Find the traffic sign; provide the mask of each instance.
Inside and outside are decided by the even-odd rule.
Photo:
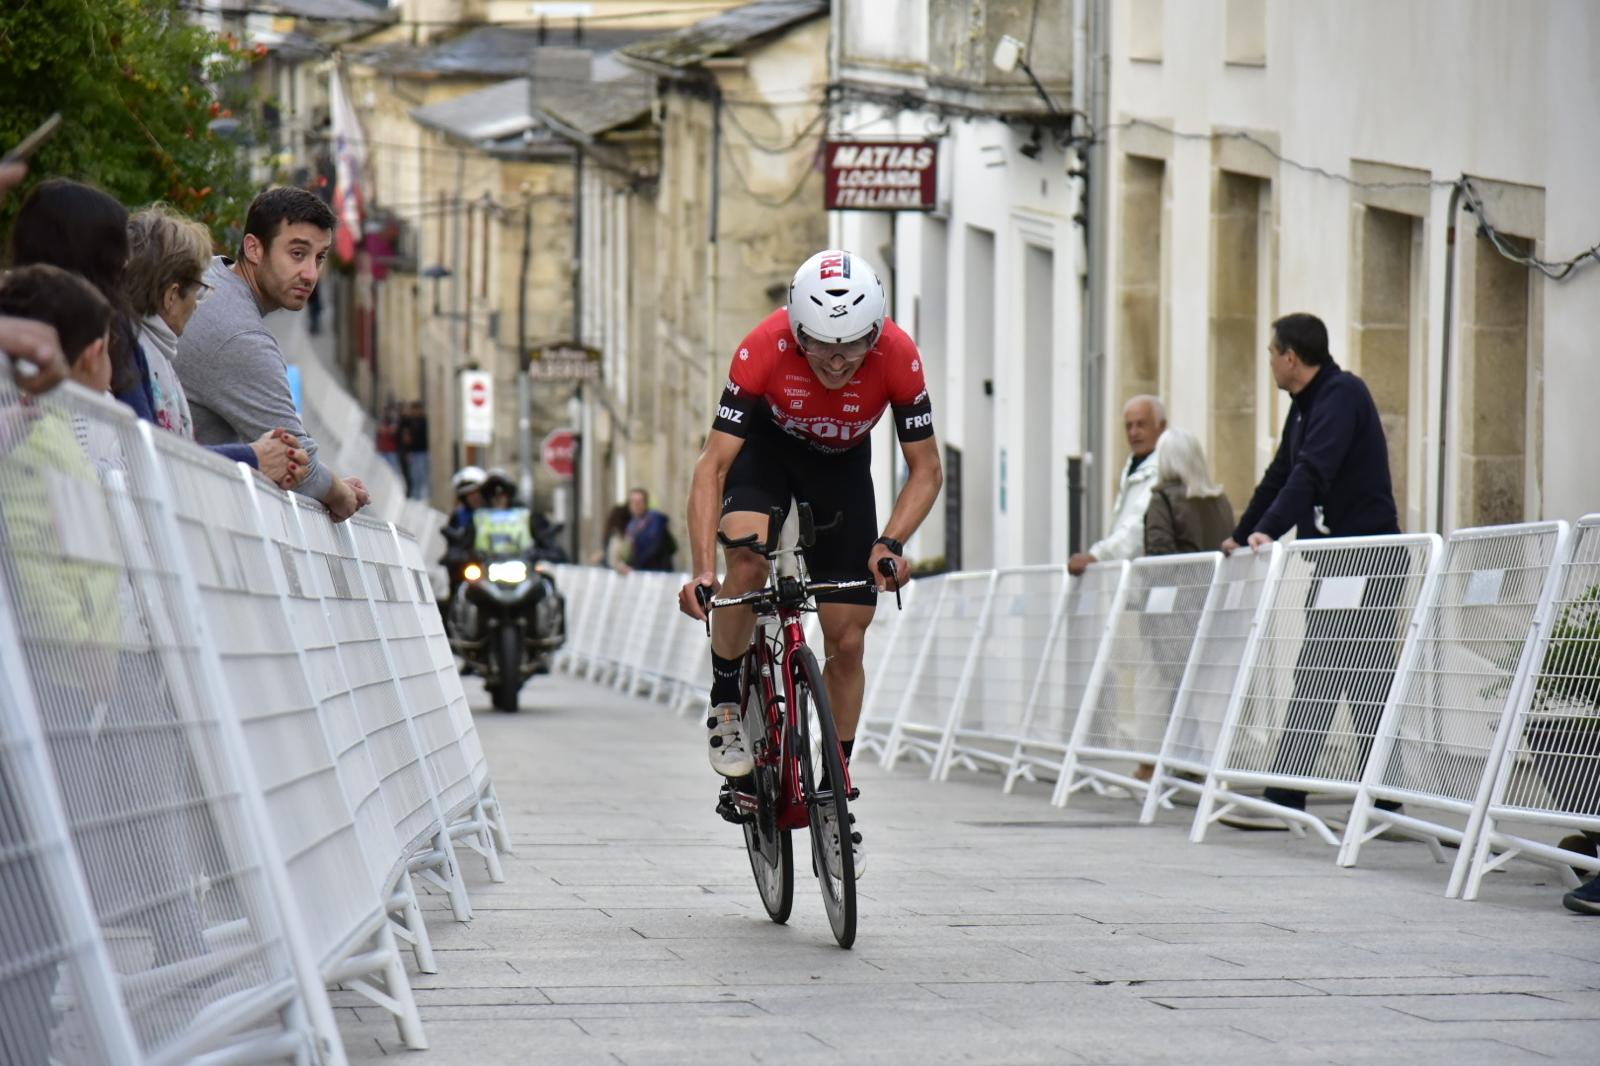
[[[561,428],[552,431],[544,439],[541,446],[541,458],[545,466],[558,478],[569,479],[573,476],[578,442],[576,430],[568,428]]]
[[[493,380],[489,373],[480,371],[462,371],[460,377],[463,407],[462,422],[462,443],[472,445],[487,445],[492,442],[494,417]]]

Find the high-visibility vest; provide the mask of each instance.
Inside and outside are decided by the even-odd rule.
[[[533,541],[530,529],[530,512],[525,508],[516,507],[504,509],[480,509],[475,516],[475,551],[489,555],[521,554],[532,547]]]

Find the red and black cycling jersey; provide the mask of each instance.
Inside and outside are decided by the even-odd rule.
[[[780,307],[750,332],[735,355],[712,428],[745,439],[759,423],[766,423],[821,453],[842,453],[862,444],[887,408],[892,407],[896,434],[903,443],[927,439],[934,433],[931,403],[925,383],[921,356],[911,336],[887,318],[878,340],[848,383],[842,389],[828,390],[816,376],[790,330],[787,311]]]

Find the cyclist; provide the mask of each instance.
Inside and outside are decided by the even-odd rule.
[[[850,580],[871,576],[882,590],[895,587],[877,568],[881,559],[893,560],[898,582],[906,575],[902,544],[922,523],[941,490],[942,470],[920,353],[910,336],[886,316],[885,292],[871,264],[849,251],[826,250],[809,258],[793,277],[787,307],[774,311],[747,336],[732,359],[729,377],[691,484],[688,525],[694,578],[680,590],[680,609],[697,620],[706,617],[695,595],[698,585],[730,597],[758,589],[767,581],[767,560],[748,548],[727,551],[727,574],[719,586],[714,569],[718,527],[730,539],[767,534],[771,508],[789,509],[791,497],[810,504],[820,526],[842,513],[842,523],[819,536],[805,557],[811,576],[819,580]],[[873,618],[875,599],[871,588],[818,596],[826,662],[824,677],[845,759],[850,757],[865,686],[863,667],[864,635]],[[755,624],[752,610],[717,610],[712,631],[712,681],[707,729],[712,768],[727,777],[747,776],[754,767],[739,726],[739,670]],[[870,464],[869,431],[890,408],[909,475],[880,534]],[[837,877],[840,827],[830,824],[830,866]],[[851,831],[858,878],[864,869],[860,835]]]

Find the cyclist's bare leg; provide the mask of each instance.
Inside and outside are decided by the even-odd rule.
[[[753,634],[755,623],[754,611],[747,607],[715,610],[712,620],[712,649],[717,655],[727,659],[739,659],[745,652]],[[736,549],[726,552],[727,571],[718,591],[719,597],[733,597],[753,591],[766,584],[769,564],[761,555],[747,549]],[[723,516],[720,526],[721,532],[730,539],[739,539],[754,533],[764,538],[767,534],[769,519],[767,515],[754,512],[731,512]]]
[[[853,741],[861,712],[865,685],[865,675],[863,666],[864,636],[875,615],[875,607],[854,604],[822,603],[819,607],[819,616],[823,630],[825,655],[824,682],[827,688],[840,741]]]

